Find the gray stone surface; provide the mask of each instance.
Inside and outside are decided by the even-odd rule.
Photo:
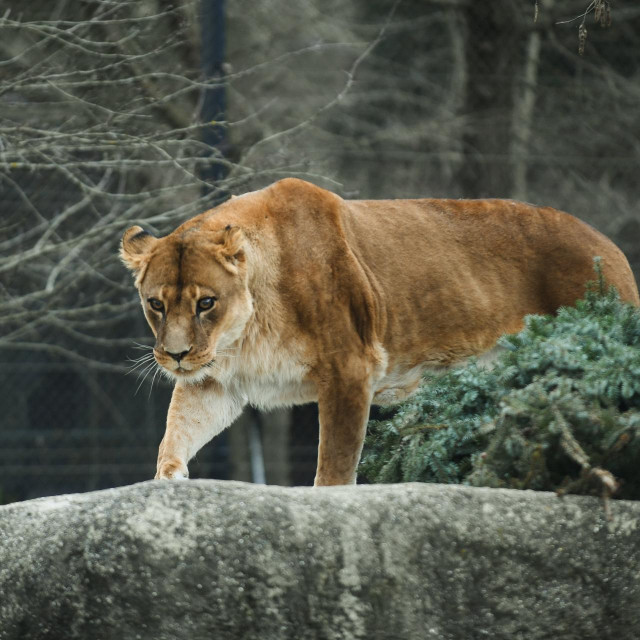
[[[0,636],[1,640],[50,638],[79,639],[325,639],[337,640],[389,638],[444,639],[640,639],[640,503],[613,502],[613,522],[606,522],[600,500],[580,497],[558,498],[551,494],[417,484],[316,489],[270,487],[212,481],[165,482],[159,481],[99,492],[42,499],[0,507]]]

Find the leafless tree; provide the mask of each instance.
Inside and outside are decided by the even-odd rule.
[[[80,10],[62,2],[62,15],[52,17],[23,16],[16,5],[0,21],[2,60],[0,64],[2,119],[0,126],[0,175],[5,204],[12,203],[2,220],[0,271],[1,349],[47,351],[101,370],[121,370],[122,348],[132,341],[122,329],[132,319],[132,288],[116,258],[116,245],[124,227],[136,222],[160,233],[206,209],[225,195],[268,182],[279,176],[296,174],[322,180],[301,155],[285,150],[349,92],[357,68],[382,34],[368,42],[337,39],[304,46],[289,42],[269,60],[228,71],[223,79],[202,77],[199,61],[198,5],[192,1],[173,5],[163,0],[136,2],[90,0]],[[281,73],[306,55],[321,59],[339,54],[339,80],[271,127],[265,117],[271,106],[246,93],[267,74]],[[201,121],[200,110],[203,93],[222,82],[229,91],[234,112],[241,116],[214,123]],[[211,147],[201,140],[204,129],[221,127],[233,144],[223,150]],[[212,165],[224,168],[215,184],[203,177]],[[347,34],[333,28],[334,37]]]
[[[261,187],[278,178],[296,174],[350,197],[516,197],[569,210],[615,238],[640,273],[640,222],[637,211],[637,168],[640,157],[640,69],[637,56],[640,9],[628,3],[613,6],[612,27],[592,29],[591,24],[608,22],[608,3],[579,0],[538,0],[538,19],[534,22],[534,0],[496,0],[490,7],[466,0],[261,0],[227,2],[227,62],[221,77],[207,78],[202,70],[200,0],[86,0],[82,2],[5,0],[0,25],[0,369],[9,377],[21,361],[80,371],[97,400],[90,421],[99,432],[101,412],[124,429],[130,418],[101,386],[130,368],[133,343],[150,344],[129,276],[117,259],[117,244],[124,228],[135,223],[162,234],[230,194]],[[202,119],[203,96],[223,85],[226,92],[227,114],[213,122]],[[590,30],[588,45],[580,57],[576,43],[582,21]],[[20,414],[8,420],[18,431],[29,408],[20,396]],[[206,140],[210,131],[224,132],[224,144],[212,147]],[[12,404],[14,392],[5,390],[4,405]],[[161,425],[162,415],[148,420]]]

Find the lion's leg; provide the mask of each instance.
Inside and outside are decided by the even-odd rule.
[[[356,471],[363,445],[372,397],[371,382],[358,377],[347,379],[341,377],[332,381],[329,388],[319,390],[319,412],[320,432],[317,469],[314,486],[356,484]]]
[[[201,447],[232,423],[242,410],[242,402],[224,391],[216,381],[206,381],[199,384],[177,384],[174,389],[168,413],[166,431],[159,448],[156,478],[173,479],[188,478],[187,463]]]

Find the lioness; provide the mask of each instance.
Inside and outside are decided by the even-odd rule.
[[[124,233],[120,256],[133,272],[146,318],[156,338],[154,358],[176,380],[163,439],[160,445],[156,478],[187,478],[187,462],[210,439],[232,423],[247,402],[262,409],[318,401],[320,428],[316,486],[354,483],[371,403],[386,404],[401,400],[417,388],[424,370],[431,367],[445,367],[491,349],[502,334],[521,330],[525,314],[550,313],[583,297],[586,282],[593,279],[593,257],[601,256],[604,275],[625,300],[638,304],[638,291],[626,258],[612,242],[588,225],[563,212],[507,200],[417,200],[349,201],[305,181],[286,178],[266,188],[233,199],[184,223],[167,237],[157,238],[135,225]]]

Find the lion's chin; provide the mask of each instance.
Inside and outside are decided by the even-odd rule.
[[[194,368],[188,369],[180,365],[172,369],[162,366],[163,373],[174,382],[197,383],[208,377],[207,366],[199,366],[189,365]]]

